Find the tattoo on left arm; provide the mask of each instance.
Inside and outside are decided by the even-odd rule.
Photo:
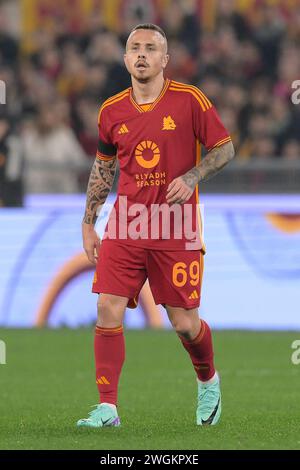
[[[200,163],[196,166],[190,170],[184,175],[182,177],[183,180],[189,188],[193,190],[200,181],[205,181],[212,177],[219,171],[234,157],[235,153],[234,148],[232,142],[229,142],[221,146],[212,149]]]

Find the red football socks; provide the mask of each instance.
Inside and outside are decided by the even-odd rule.
[[[184,347],[189,354],[195,370],[199,380],[204,382],[210,380],[214,376],[215,372],[213,360],[214,355],[213,353],[213,349],[211,331],[209,326],[204,320],[200,320],[200,330],[197,336],[192,341],[188,341],[179,335],[178,335]]]
[[[121,371],[125,358],[125,344],[124,340],[123,327],[121,326],[117,328],[103,328],[96,325],[95,334],[94,347],[96,371],[96,381],[100,397],[100,402],[117,405],[118,384]]]

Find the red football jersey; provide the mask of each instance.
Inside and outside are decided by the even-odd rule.
[[[208,151],[231,140],[211,102],[197,87],[166,79],[161,93],[153,103],[139,106],[134,100],[131,87],[105,101],[100,109],[98,122],[99,128],[99,145],[96,158],[107,161],[117,155],[120,171],[117,198],[106,229],[106,236],[116,239],[125,243],[153,249],[174,250],[192,250],[202,248],[200,212],[198,205],[198,185],[189,200],[185,204],[169,206],[166,202],[166,194],[168,186],[173,179],[184,174],[195,166],[200,161],[200,144],[204,145]]]

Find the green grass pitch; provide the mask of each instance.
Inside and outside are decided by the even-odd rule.
[[[1,330],[0,339],[6,341],[7,365],[0,365],[1,395],[0,449],[147,449],[300,449],[299,423],[300,419],[299,393],[300,367],[291,363],[291,341],[300,338],[300,333],[277,333],[218,331],[214,333],[215,354],[216,364],[221,374],[223,401],[223,412],[219,426],[198,428],[195,423],[196,385],[194,373],[186,352],[172,331],[126,331],[126,360],[121,379],[119,395],[119,412],[122,424],[121,428],[107,428],[95,430],[76,428],[76,420],[85,416],[98,399],[94,375],[93,342],[93,328],[74,330]]]

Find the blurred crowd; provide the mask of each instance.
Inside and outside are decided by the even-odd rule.
[[[127,36],[132,27],[149,19],[138,6],[133,9],[118,32],[110,31],[103,23],[101,15],[91,15],[81,31],[65,30],[59,20],[51,30],[41,29],[34,33],[34,48],[30,53],[22,51],[21,41],[11,36],[0,10],[0,79],[6,83],[6,104],[0,108],[0,205],[19,205],[24,191],[23,178],[25,183],[25,192],[70,192],[85,191],[89,172],[96,151],[98,138],[97,119],[100,104],[108,97],[131,85],[130,78],[123,64],[123,54]],[[300,5],[290,10],[262,1],[257,3],[255,14],[242,13],[236,9],[234,0],[217,0],[213,22],[209,28],[205,27],[195,9],[196,2],[172,0],[159,19],[160,26],[166,31],[171,59],[165,75],[170,78],[199,86],[215,104],[234,141],[238,160],[281,158],[291,160],[300,160],[300,106],[292,103],[292,83],[300,77]]]

